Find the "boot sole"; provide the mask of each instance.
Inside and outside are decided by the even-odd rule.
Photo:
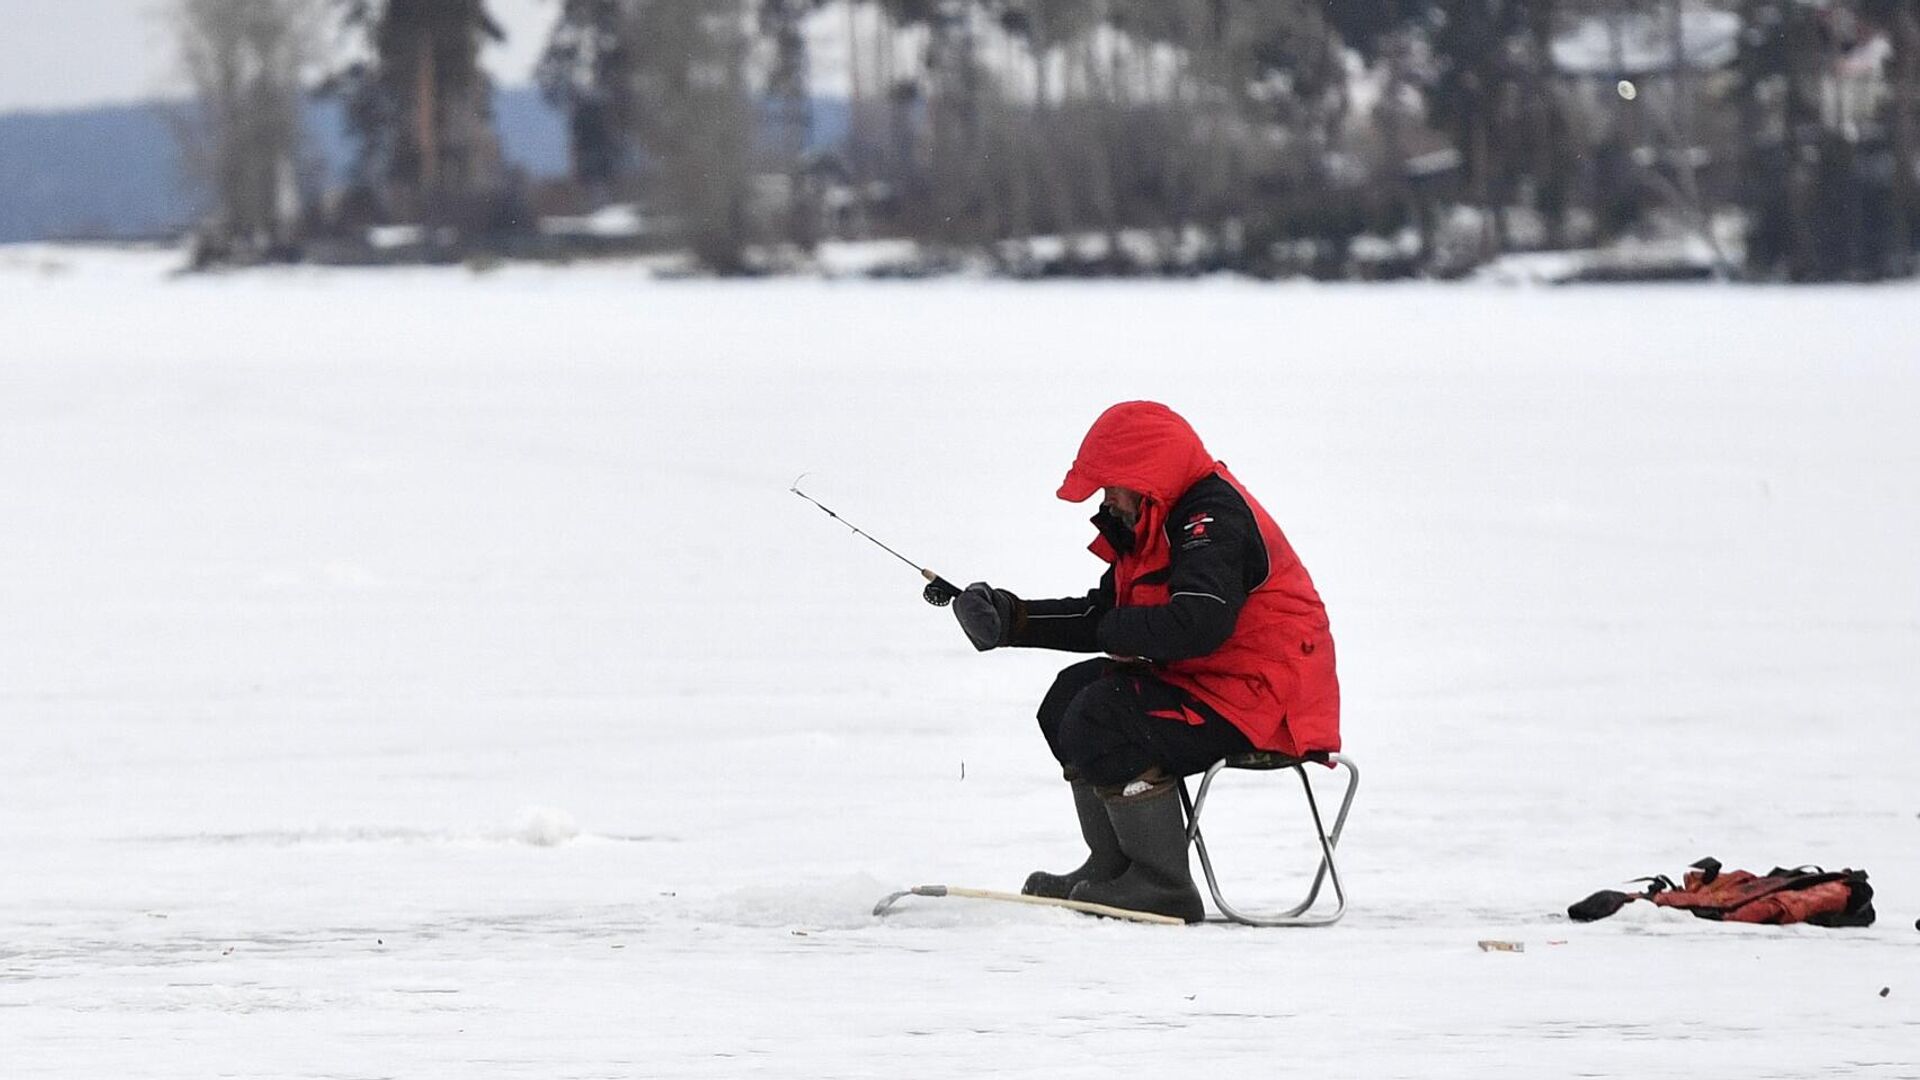
[[[925,885],[894,892],[877,903],[872,911],[877,917],[887,914],[899,899],[909,896],[934,897],[951,897],[1062,908],[1087,914],[1153,925],[1188,925],[1188,920],[1152,912],[1134,910],[1093,902],[942,885]]]

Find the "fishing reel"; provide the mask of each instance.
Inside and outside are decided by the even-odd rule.
[[[959,596],[962,591],[943,578],[928,571],[923,571],[928,577],[928,583],[923,590],[922,596],[927,603],[936,607],[947,607]]]

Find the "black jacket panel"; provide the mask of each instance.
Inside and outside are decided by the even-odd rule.
[[[1096,589],[1082,597],[1023,601],[1016,622],[1012,645],[1086,653],[1102,651],[1096,633],[1100,618],[1113,607],[1113,572],[1110,567]]]
[[[1096,636],[1101,649],[1115,655],[1170,662],[1207,655],[1228,641],[1248,594],[1267,578],[1267,555],[1257,523],[1244,499],[1230,483],[1216,475],[1197,482],[1170,510],[1165,525],[1170,555],[1166,604],[1117,606],[1100,617]]]

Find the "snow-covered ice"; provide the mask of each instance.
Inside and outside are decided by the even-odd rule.
[[[1352,287],[1195,284],[653,283],[629,268],[268,272],[178,280],[162,256],[6,248],[0,264],[0,1073],[26,1077],[1090,1076],[1103,1073],[1395,1077],[1920,1077],[1920,559],[1920,292],[1909,286],[1861,289]],[[1341,654],[1347,745],[1366,773],[1342,855],[1354,907],[1326,931],[1121,926],[1056,911],[911,898],[884,921],[867,909],[891,888],[928,881],[1002,888],[1077,858],[1068,798],[1029,718],[1061,655],[974,652],[910,572],[786,492],[794,477],[850,520],[953,579],[1059,596],[1093,583],[1085,511],[1051,497],[1085,427],[1105,404],[1135,396],[1173,403],[1280,519],[1326,596]],[[1706,855],[1761,871],[1776,862],[1866,866],[1879,889],[1880,925],[1865,932],[1716,925],[1639,905],[1591,927],[1563,920],[1571,900]],[[1250,901],[1296,891],[1311,861],[1287,785],[1236,773],[1217,788],[1208,831],[1230,889]],[[1524,953],[1480,952],[1483,938],[1524,942]]]

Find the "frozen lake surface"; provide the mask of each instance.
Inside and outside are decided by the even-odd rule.
[[[0,249],[0,1057],[7,1077],[910,1077],[1155,1075],[1353,1077],[1920,1077],[1920,322],[1914,289],[1315,287],[1246,284],[652,283],[624,268],[259,273],[171,280],[167,256]],[[1083,592],[1098,577],[1083,509],[1051,497],[1087,425],[1108,403],[1143,396],[1173,404],[1274,513],[1318,581],[1339,641],[1347,747],[1366,773],[1342,855],[1354,907],[1332,930],[1163,929],[969,901],[908,900],[883,922],[867,911],[887,890],[924,881],[1015,889],[1030,869],[1078,861],[1070,802],[1030,718],[1062,654],[973,651],[908,571],[786,492],[794,478],[852,521],[960,583],[983,578],[1033,597]],[[1563,919],[1574,899],[1708,855],[1758,871],[1780,862],[1867,867],[1879,891],[1880,924],[1858,931],[1716,925],[1640,904],[1590,927]],[[1218,788],[1206,821],[1231,893],[1285,899],[1311,866],[1298,794],[1274,779],[1232,774]]]

